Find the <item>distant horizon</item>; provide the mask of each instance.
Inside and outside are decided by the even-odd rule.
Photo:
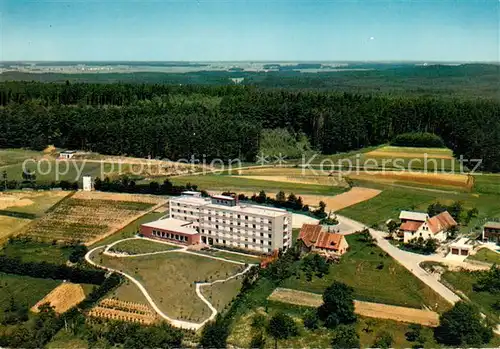
[[[485,62],[499,62],[499,44],[500,38],[498,20],[500,5],[499,0],[433,0],[429,1],[407,0],[296,0],[292,1],[276,0],[264,2],[260,0],[120,0],[108,1],[86,0],[71,1],[37,0],[3,0],[1,5],[0,40],[0,60],[8,62],[104,62],[108,61],[145,62],[334,62],[430,62],[454,63]]]
[[[467,64],[500,64],[500,60],[494,61],[468,61],[423,60],[299,60],[287,59],[281,60],[277,59],[269,60],[24,60],[21,59],[17,60],[0,60],[0,63],[108,63],[106,62],[113,63],[376,63],[383,64],[406,63],[444,63]]]

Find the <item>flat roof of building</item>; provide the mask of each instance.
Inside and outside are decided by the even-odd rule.
[[[211,202],[210,198],[205,198],[193,196],[186,195],[186,196],[173,197],[172,196],[171,201],[175,201],[187,203],[202,205],[204,205]]]
[[[469,243],[468,243],[470,239],[468,238],[461,238],[456,242],[451,244],[450,247],[455,248],[469,249],[473,248],[473,245]]]
[[[499,229],[500,229],[500,222],[488,222],[486,223],[485,223],[484,227],[488,228]]]
[[[235,206],[227,206],[215,204],[206,205],[207,208],[220,209],[237,212],[244,214],[246,213],[259,215],[271,217],[278,217],[284,215],[288,213],[286,210],[282,209],[264,206],[243,204]]]
[[[403,210],[403,211],[400,212],[399,218],[400,220],[403,219],[417,221],[425,222],[428,217],[429,217],[427,213],[420,212],[408,211]]]
[[[199,233],[195,229],[191,227],[193,222],[188,222],[183,220],[172,218],[166,218],[168,219],[163,219],[143,224],[142,226],[151,228],[155,229],[166,230],[173,232],[176,232],[188,235],[195,235]]]
[[[216,195],[212,196],[212,198],[226,200],[235,200],[235,198],[231,196],[221,195]]]
[[[184,191],[180,194],[184,195],[197,196],[201,196],[201,192],[195,191]]]

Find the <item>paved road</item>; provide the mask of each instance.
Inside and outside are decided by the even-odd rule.
[[[391,244],[385,237],[387,233],[373,229],[369,229],[370,233],[376,240],[378,246],[392,257],[437,293],[450,303],[454,304],[462,299],[448,288],[441,283],[440,283],[438,279],[420,267],[420,263],[427,260],[437,261],[446,263],[450,261],[437,254],[428,256],[417,254],[402,250]],[[361,223],[345,217],[336,215],[339,222],[355,227],[359,231],[368,228]],[[500,336],[500,324],[493,331]]]

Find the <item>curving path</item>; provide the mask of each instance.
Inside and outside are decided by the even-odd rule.
[[[99,268],[104,269],[111,272],[115,272],[122,275],[134,283],[143,294],[148,302],[158,315],[167,321],[173,326],[185,329],[197,330],[202,327],[208,322],[214,319],[218,313],[214,306],[209,302],[201,292],[201,287],[210,286],[217,283],[222,283],[238,277],[249,271],[253,264],[248,265],[244,270],[225,279],[216,280],[212,282],[200,283],[196,283],[196,295],[210,308],[211,315],[201,323],[197,323],[173,319],[161,311],[144,286],[140,282],[130,275],[124,272],[98,264],[91,259],[91,255],[98,250],[104,248],[103,254],[114,257],[123,258],[127,257],[131,258],[164,253],[184,253],[196,255],[211,259],[218,260],[240,265],[245,265],[245,263],[230,260],[223,258],[211,256],[190,251],[185,246],[179,249],[139,254],[129,255],[109,252],[109,249],[120,242],[128,240],[143,239],[169,245],[178,246],[174,244],[141,237],[134,237],[116,241],[109,245],[105,246],[98,246],[87,252],[85,259],[88,263]]]

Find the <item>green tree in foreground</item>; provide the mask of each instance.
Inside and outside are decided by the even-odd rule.
[[[307,329],[312,330],[317,329],[319,326],[319,320],[318,315],[316,310],[314,309],[315,310],[310,310],[305,313],[303,317],[303,321],[304,325]]]
[[[455,346],[467,345],[470,346],[478,346],[489,343],[493,336],[492,328],[487,324],[476,307],[471,304],[461,301],[454,305],[454,307],[440,316],[440,324],[435,330],[435,337],[438,342],[446,345]]]
[[[353,326],[339,325],[335,330],[333,335],[331,344],[333,349],[360,348],[360,343],[359,336]]]
[[[214,322],[209,323],[204,327],[201,335],[200,344],[201,348],[225,348],[226,346],[227,337],[229,336],[229,329],[228,324],[224,322],[222,318],[219,314]]]
[[[284,340],[297,335],[298,334],[298,330],[297,326],[294,321],[291,317],[281,312],[274,315],[270,320],[268,326],[267,331],[270,336],[274,338],[275,342],[275,348],[278,349],[278,340]]]
[[[386,349],[391,347],[393,342],[393,338],[391,334],[386,331],[381,331],[377,336],[373,345],[373,347],[377,348]]]
[[[349,324],[356,321],[356,316],[354,313],[354,290],[345,284],[337,281],[335,281],[323,292],[323,304],[318,309],[319,318],[325,321],[325,327],[333,328],[340,324]]]

